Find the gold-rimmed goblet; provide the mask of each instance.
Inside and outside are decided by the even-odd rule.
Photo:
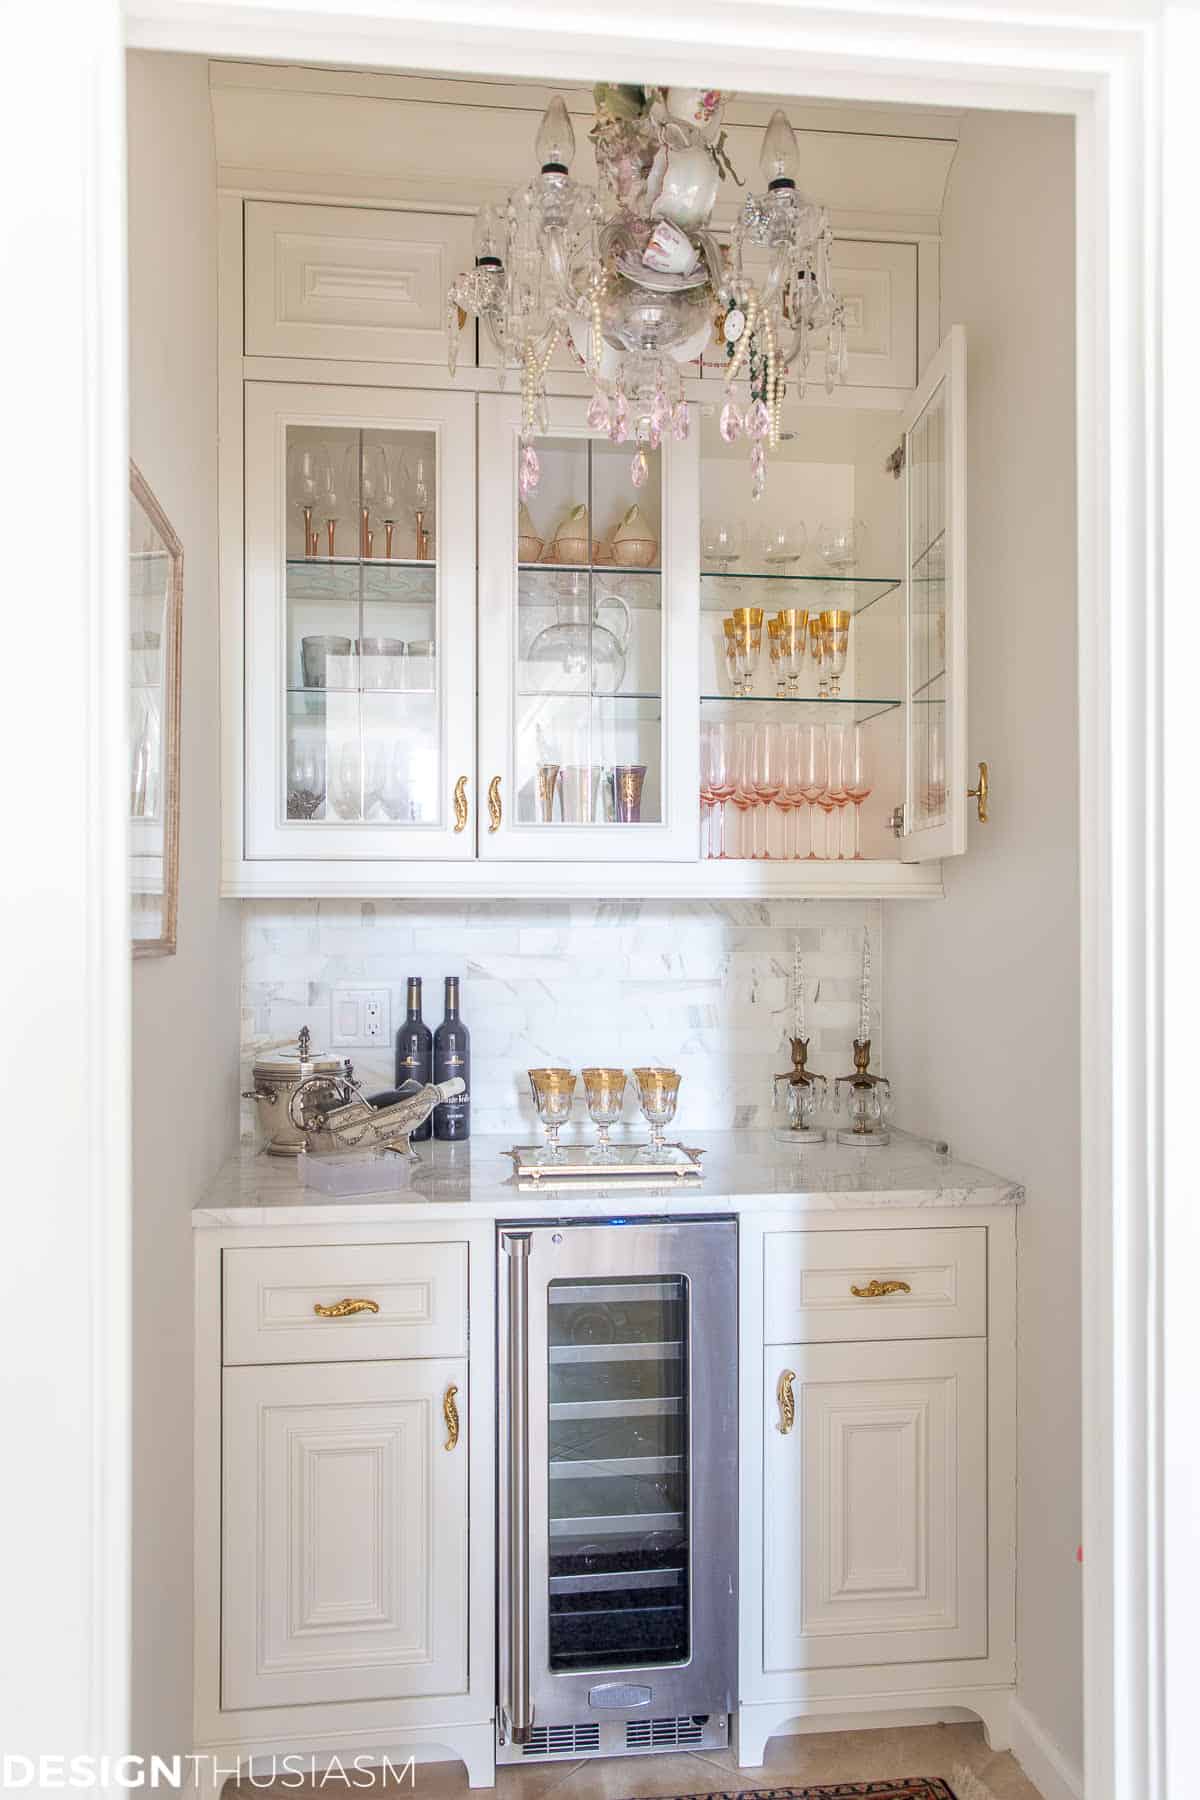
[[[776,619],[780,658],[780,670],[786,678],[788,693],[798,695],[800,676],[803,670],[807,646],[808,610],[789,608],[779,610]]]
[[[723,621],[723,647],[727,672],[733,696],[742,698],[742,688],[737,649],[736,626],[733,617],[725,617]]]
[[[651,1129],[651,1141],[641,1154],[649,1160],[661,1159],[664,1148],[664,1128],[673,1120],[676,1110],[681,1076],[673,1070],[656,1067],[635,1067],[633,1073],[637,1085],[641,1110]]]
[[[776,698],[786,698],[786,674],[783,664],[780,623],[777,617],[767,620],[768,644],[769,656],[776,683]]]
[[[600,1067],[587,1067],[581,1070],[589,1116],[597,1128],[598,1143],[589,1150],[589,1161],[611,1161],[616,1153],[609,1140],[610,1128],[620,1120],[627,1081],[625,1069]]]
[[[826,654],[824,630],[819,613],[811,613],[808,620],[808,632],[809,652],[816,668],[818,681],[818,698],[829,698],[829,686],[825,658]]]
[[[559,1146],[558,1137],[562,1125],[568,1121],[572,1108],[577,1079],[575,1071],[564,1068],[542,1068],[528,1071],[534,1105],[546,1134],[546,1146],[539,1160],[554,1162],[565,1160],[566,1152]]]
[[[760,607],[743,607],[734,609],[732,614],[735,630],[736,659],[744,697],[750,692],[761,653],[764,610]]]

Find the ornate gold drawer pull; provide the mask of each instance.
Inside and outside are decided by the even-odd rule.
[[[367,1298],[346,1297],[331,1305],[314,1303],[313,1312],[322,1318],[335,1319],[362,1313],[378,1314],[380,1310],[379,1303]]]
[[[456,834],[461,833],[466,827],[468,820],[468,811],[467,790],[468,778],[465,774],[458,778],[454,788],[453,801],[455,819],[454,830]]]
[[[455,1399],[459,1389],[456,1384],[450,1383],[446,1389],[443,1401],[443,1412],[447,1435],[444,1450],[449,1451],[454,1449],[458,1442],[460,1430],[460,1421]]]
[[[490,781],[487,792],[487,802],[490,821],[488,830],[490,834],[495,834],[500,828],[502,822],[501,777],[497,775]]]
[[[777,1428],[781,1435],[786,1435],[792,1430],[795,1420],[795,1403],[792,1385],[795,1379],[795,1372],[786,1368],[779,1376],[776,1393],[780,1416]]]
[[[882,1281],[876,1278],[871,1280],[864,1288],[851,1284],[850,1292],[854,1297],[872,1299],[883,1297],[895,1293],[911,1293],[910,1283],[900,1280],[890,1280]]]
[[[989,764],[982,760],[978,765],[978,786],[967,789],[967,797],[976,799],[978,823],[989,822]]]

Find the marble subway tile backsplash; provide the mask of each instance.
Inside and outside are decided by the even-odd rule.
[[[535,1132],[525,1073],[531,1065],[660,1062],[683,1073],[678,1124],[696,1130],[768,1123],[772,1074],[786,1069],[793,953],[801,948],[807,979],[811,1067],[832,1077],[849,1069],[857,1020],[862,931],[870,931],[873,966],[872,1037],[883,1054],[878,999],[883,983],[880,902],[802,900],[769,902],[413,902],[391,901],[248,902],[243,905],[242,1086],[259,1049],[309,1026],[316,1048],[330,1044],[332,989],[339,984],[386,986],[391,990],[393,1030],[403,1017],[406,976],[423,977],[425,1018],[432,1028],[441,1017],[444,975],[462,976],[463,1015],[472,1033],[474,1132]],[[347,1051],[370,1087],[392,1084],[391,1052]],[[258,1128],[253,1103],[243,1103],[243,1136],[253,1139]],[[626,1124],[642,1128],[632,1094],[626,1102]]]

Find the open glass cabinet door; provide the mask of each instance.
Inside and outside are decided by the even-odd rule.
[[[906,779],[901,861],[926,861],[964,853],[966,844],[967,773],[966,750],[965,417],[965,335],[961,326],[953,327],[927,368],[904,422],[906,646]]]

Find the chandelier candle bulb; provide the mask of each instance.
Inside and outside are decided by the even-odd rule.
[[[862,952],[860,987],[860,1009],[858,1039],[863,1043],[869,1042],[871,1036],[870,1017],[871,959],[869,934],[864,929]]]
[[[793,986],[794,998],[794,1037],[807,1041],[806,994],[806,981],[803,955],[797,946],[794,952]]]

